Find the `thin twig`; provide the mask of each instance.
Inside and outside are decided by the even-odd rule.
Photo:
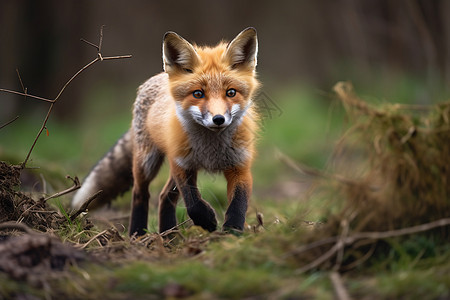
[[[164,236],[170,234],[172,232],[176,231],[178,228],[187,223],[192,220],[190,219],[192,218],[188,218],[188,219],[167,230],[163,231],[165,232],[160,233],[160,236]]]
[[[15,121],[20,117],[18,116],[15,117],[15,118],[0,126],[0,130],[1,129],[7,126]]]
[[[333,285],[334,289],[336,293],[336,299],[341,300],[349,300],[351,299],[346,289],[342,280],[342,278],[338,272],[333,271],[333,272],[330,273],[330,279]]]
[[[86,200],[80,208],[70,216],[70,220],[72,221],[79,215],[87,210],[92,201],[96,199],[96,198],[104,191],[100,190]]]
[[[101,59],[97,57],[97,58],[93,60],[82,68],[66,82],[54,100],[48,102],[51,102],[49,109],[42,125],[24,161],[22,164],[22,168],[24,168],[29,159],[30,156],[37,142],[37,141],[45,128],[51,113],[54,105],[62,94],[66,88],[78,75],[98,61],[110,59],[114,59],[131,58],[131,55],[126,55],[122,56],[116,56],[103,58]]]
[[[123,55],[119,56],[114,56],[102,57],[102,60],[106,60],[121,59],[132,58],[132,55]]]
[[[315,178],[321,178],[335,180],[342,183],[350,185],[354,185],[356,182],[346,178],[337,174],[330,174],[302,164],[300,164],[282,152],[278,148],[275,153],[277,159],[281,160],[284,163],[302,176],[306,175]]]
[[[343,247],[345,244],[342,240],[338,240],[336,244],[330,249],[325,253],[312,262],[294,271],[295,274],[301,274],[306,272],[317,267],[330,258],[341,248],[339,247]]]
[[[71,187],[67,189],[60,192],[55,193],[55,194],[43,199],[42,198],[42,202],[46,202],[46,201],[51,199],[56,198],[74,191],[80,188],[81,186],[80,182],[78,178],[78,177],[73,178],[69,176],[67,176],[65,177],[72,180],[74,185]]]
[[[55,101],[51,103],[49,109],[42,125],[31,147],[24,161],[21,165],[21,168],[24,169],[35,146],[42,132],[45,128],[50,115],[56,100]]]
[[[349,231],[349,222],[347,219],[343,219],[341,222],[342,231],[340,236],[339,239],[343,245],[344,242],[343,242],[348,235]],[[337,254],[336,262],[333,268],[334,271],[340,270],[339,269],[342,263],[344,255],[344,247],[339,248]]]
[[[103,30],[105,26],[106,25],[102,25],[100,29],[100,35],[98,48],[98,52],[100,53],[102,49],[103,39]]]
[[[45,128],[51,113],[54,105],[58,100],[69,84],[81,73],[85,70],[90,67],[94,64],[99,61],[107,60],[120,59],[131,58],[131,55],[113,56],[107,57],[103,57],[101,53],[101,48],[103,40],[103,25],[100,30],[100,35],[99,46],[82,39],[82,41],[87,43],[97,48],[97,57],[83,67],[70,78],[63,86],[54,99],[50,99],[32,95],[28,94],[26,89],[24,86],[19,73],[17,69],[17,71],[22,88],[24,91],[24,93],[5,89],[0,89],[0,92],[4,92],[23,96],[51,103],[49,109],[40,129],[37,134],[35,139],[24,161],[21,165],[21,169],[25,168],[31,154],[42,132]]]
[[[18,68],[16,68],[16,72],[18,76],[20,84],[21,84],[22,90],[26,95],[27,91],[27,90],[24,85],[21,77]]]
[[[105,230],[101,232],[92,237],[91,239],[80,247],[80,249],[84,249],[85,248],[93,241],[104,234],[108,232],[108,230]]]
[[[376,244],[372,242],[363,244],[370,244],[371,248],[360,258],[349,264],[344,266],[341,266],[340,271],[344,271],[351,270],[357,266],[360,265],[366,261],[372,256],[375,251],[376,247]],[[360,246],[354,245],[352,245],[353,248],[357,248]]]
[[[41,97],[28,94],[27,93],[19,92],[11,90],[0,88],[0,92],[4,92],[14,94],[31,98],[38,100],[47,102],[52,103],[56,101],[54,100],[53,100]]]
[[[450,218],[444,218],[432,222],[410,227],[403,228],[395,230],[380,232],[363,232],[357,233],[345,239],[346,244],[351,244],[357,240],[364,239],[372,239],[376,240],[390,238],[395,237],[417,233],[428,231],[435,228],[442,227],[450,225]]]
[[[284,255],[283,254],[283,258],[290,257],[288,256],[298,255],[309,250],[328,244],[335,243],[338,239],[338,237],[334,236],[335,237],[330,237],[307,244],[297,248]]]
[[[99,51],[99,47],[95,44],[86,40],[82,38],[79,40],[81,41],[95,48],[96,48],[97,51]]]

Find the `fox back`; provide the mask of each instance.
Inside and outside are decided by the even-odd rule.
[[[254,141],[257,128],[257,115],[253,106],[252,99],[259,85],[255,70],[257,62],[257,45],[256,31],[252,28],[247,28],[229,43],[220,42],[216,47],[203,47],[191,44],[174,32],[165,33],[163,44],[163,64],[165,72],[151,78],[141,85],[134,105],[132,126],[129,131],[94,168],[72,202],[74,206],[80,206],[85,199],[100,189],[108,191],[113,190],[115,195],[123,192],[123,186],[131,185],[128,174],[132,173],[133,191],[132,215],[130,222],[130,234],[143,234],[147,225],[148,203],[149,197],[148,186],[157,174],[163,161],[167,158],[170,168],[170,176],[166,185],[160,196],[159,210],[160,214],[159,227],[163,231],[176,226],[175,207],[180,194],[183,196],[189,215],[195,224],[211,231],[216,229],[217,223],[214,210],[200,195],[196,186],[197,171],[223,172],[228,182],[227,192],[230,205],[225,216],[224,229],[242,230],[252,185],[250,169],[254,154]],[[112,199],[111,193],[106,192],[107,197],[97,199],[95,204],[99,205]],[[103,174],[117,174],[114,179]],[[111,178],[105,183],[102,177]],[[126,183],[118,184],[126,179]]]

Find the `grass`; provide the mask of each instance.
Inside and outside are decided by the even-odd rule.
[[[284,90],[264,91],[276,107],[278,113],[264,119],[264,126],[258,144],[259,154],[254,167],[255,195],[250,206],[247,222],[250,228],[240,237],[207,233],[196,227],[182,227],[179,234],[172,240],[161,241],[157,235],[151,234],[151,242],[130,242],[123,232],[118,239],[107,238],[104,246],[92,241],[85,249],[99,259],[69,268],[63,272],[46,276],[39,282],[21,282],[12,280],[0,272],[0,298],[18,298],[22,295],[52,298],[58,297],[96,299],[101,297],[111,299],[153,299],[183,297],[194,299],[238,299],[247,298],[298,299],[303,298],[334,299],[334,287],[329,277],[334,261],[303,273],[298,270],[324,253],[322,248],[302,255],[294,254],[303,246],[321,237],[328,224],[333,224],[332,217],[343,207],[337,204],[342,195],[328,185],[309,198],[301,182],[312,178],[300,175],[276,157],[279,151],[294,160],[324,170],[330,170],[330,158],[347,121],[341,108],[319,94],[293,86]],[[347,272],[340,273],[346,288],[353,298],[384,299],[433,299],[450,297],[450,281],[446,275],[450,273],[450,251],[448,242],[442,241],[438,235],[414,235],[403,238],[383,240],[376,244],[377,252],[368,260]],[[117,109],[102,115],[100,104],[87,109],[86,119],[75,125],[49,123],[50,136],[41,138],[33,155],[33,165],[42,167],[36,173],[43,173],[48,185],[52,185],[55,190],[66,188],[70,183],[63,179],[66,174],[84,175],[91,167],[127,128],[131,117]],[[32,120],[21,120],[0,131],[3,143],[0,149],[0,156],[18,161],[25,156],[29,143],[34,137]],[[222,176],[202,174],[199,180],[201,193],[214,207],[222,221],[226,205],[226,185]],[[102,231],[99,224],[87,229],[83,220],[78,219],[55,232],[60,238],[71,243],[86,243]],[[156,210],[156,196],[165,183],[167,171],[167,165],[151,186],[153,198],[148,231],[155,232],[157,227]],[[127,213],[130,195],[126,195],[112,205],[114,210]],[[358,259],[373,249],[363,247],[365,253],[347,249],[343,261]],[[64,213],[68,206],[69,196],[54,202],[57,209]],[[178,221],[186,220],[186,212],[181,203],[177,209]],[[95,99],[112,97],[106,90],[95,93]],[[256,212],[263,213],[264,228],[258,225]],[[339,233],[339,223],[329,234]],[[404,99],[410,96],[406,94],[395,97]],[[360,161],[361,153],[352,153]],[[412,90],[402,86],[402,90],[407,93]],[[286,188],[294,190],[290,195]]]

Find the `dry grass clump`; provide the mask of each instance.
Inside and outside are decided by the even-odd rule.
[[[288,256],[293,256],[300,265],[297,274],[318,268],[337,270],[342,271],[354,268],[367,260],[375,254],[379,257],[385,257],[390,248],[386,243],[378,243],[378,241],[392,238],[407,237],[425,232],[433,232],[436,238],[429,242],[436,246],[447,243],[449,237],[450,211],[450,101],[430,106],[410,106],[395,104],[374,107],[356,96],[350,83],[340,82],[333,88],[346,111],[351,125],[338,143],[333,171],[323,172],[299,165],[284,156],[284,160],[302,174],[311,175],[320,179],[318,188],[313,195],[331,199],[325,223],[308,233],[302,235],[302,245],[290,250]]]
[[[359,157],[363,159],[364,170],[358,173],[357,177],[339,185],[338,190],[345,200],[344,208],[340,218],[353,219],[359,231],[375,230],[375,231],[396,229],[421,224],[450,216],[450,101],[427,107],[407,106],[397,104],[385,105],[379,108],[373,107],[356,96],[350,83],[340,82],[334,88],[350,119],[352,125],[339,144],[343,148],[356,146],[363,153]]]

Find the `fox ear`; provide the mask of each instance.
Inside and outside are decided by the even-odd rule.
[[[164,71],[168,73],[175,71],[191,72],[194,67],[198,62],[199,58],[194,48],[190,43],[180,36],[174,32],[168,32],[164,35],[163,42],[163,63]]]
[[[226,56],[231,64],[232,68],[242,68],[240,67],[248,68],[253,70],[256,68],[257,62],[258,43],[256,29],[251,27],[245,29],[241,32],[228,44],[226,52]]]

